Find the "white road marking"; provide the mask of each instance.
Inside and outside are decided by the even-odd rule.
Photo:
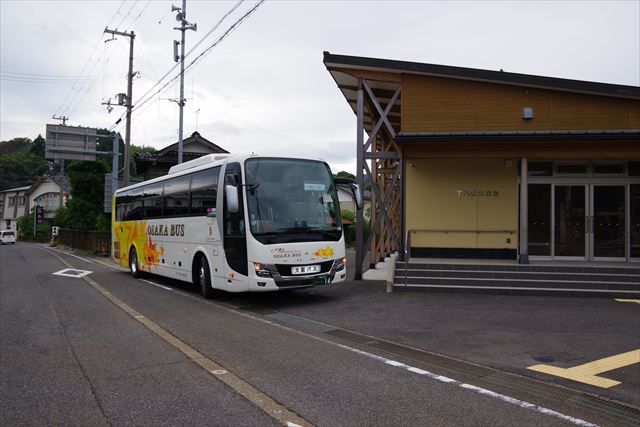
[[[63,251],[54,248],[48,247],[46,247],[47,249],[61,253],[72,257],[77,258],[89,263],[94,264],[94,262],[88,259]]]
[[[577,418],[573,417],[524,401],[504,395],[485,389],[465,383],[459,383],[459,386],[465,389],[469,390],[507,402],[530,410],[555,417],[581,426],[590,427],[597,427],[597,425]]]
[[[74,278],[81,278],[88,275],[92,273],[92,271],[74,269],[70,268],[67,268],[51,274],[55,275]]]
[[[169,291],[173,291],[173,289],[148,280],[142,279],[141,279],[142,281],[152,285]]]

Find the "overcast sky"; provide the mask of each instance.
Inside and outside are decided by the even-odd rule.
[[[640,0],[626,1],[469,1],[388,1],[266,1],[218,46],[212,49],[186,75],[185,138],[197,129],[206,138],[231,152],[252,151],[261,154],[289,154],[325,159],[334,169],[355,172],[356,119],[322,63],[322,52],[477,68],[627,85],[640,86]],[[133,97],[135,105],[173,65],[172,41],[180,37],[170,1],[0,1],[0,69],[0,140],[45,135],[45,123],[53,123],[52,114],[68,116],[70,125],[110,128],[125,110],[118,106],[109,114],[101,103],[126,90],[128,40],[124,36],[105,44],[104,28],[135,32],[134,70],[141,74],[134,82]],[[178,106],[168,99],[179,97],[178,79],[133,113],[132,144],[161,148],[177,141]],[[187,19],[198,24],[198,32],[187,31],[187,51],[200,41],[237,2],[187,0]],[[185,59],[188,63],[220,37],[238,18],[256,4],[256,0],[245,1]],[[124,120],[115,129],[124,135]],[[178,67],[169,76],[177,75]]]

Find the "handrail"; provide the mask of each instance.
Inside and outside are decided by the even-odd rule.
[[[418,232],[432,232],[455,233],[475,233],[479,234],[484,233],[505,233],[514,234],[518,231],[515,230],[501,229],[412,229],[408,230],[407,234]]]
[[[391,293],[393,291],[393,287],[395,275],[395,270],[396,264],[398,257],[398,253],[394,253],[390,255],[390,263],[389,268],[387,272],[386,285],[386,291],[387,293]]]
[[[410,242],[411,236],[411,231],[413,230],[407,230],[405,241],[404,256],[404,285],[407,286],[408,269],[409,255]]]

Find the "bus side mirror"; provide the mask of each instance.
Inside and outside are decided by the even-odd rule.
[[[225,187],[225,194],[227,205],[228,212],[234,214],[239,212],[239,201],[237,187],[227,184]]]
[[[358,210],[362,209],[363,205],[363,196],[362,191],[359,186],[358,184],[352,183],[351,186],[351,190],[353,194],[355,200],[356,206]]]

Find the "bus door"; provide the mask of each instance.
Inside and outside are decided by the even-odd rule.
[[[227,263],[231,270],[227,272],[227,279],[232,280],[239,274],[246,276],[248,275],[246,229],[244,214],[241,168],[239,163],[236,162],[227,164],[224,180],[224,185],[231,185],[235,187],[238,193],[239,207],[238,212],[235,213],[229,212],[227,196],[226,191],[223,191],[224,198],[223,229],[223,245]]]

